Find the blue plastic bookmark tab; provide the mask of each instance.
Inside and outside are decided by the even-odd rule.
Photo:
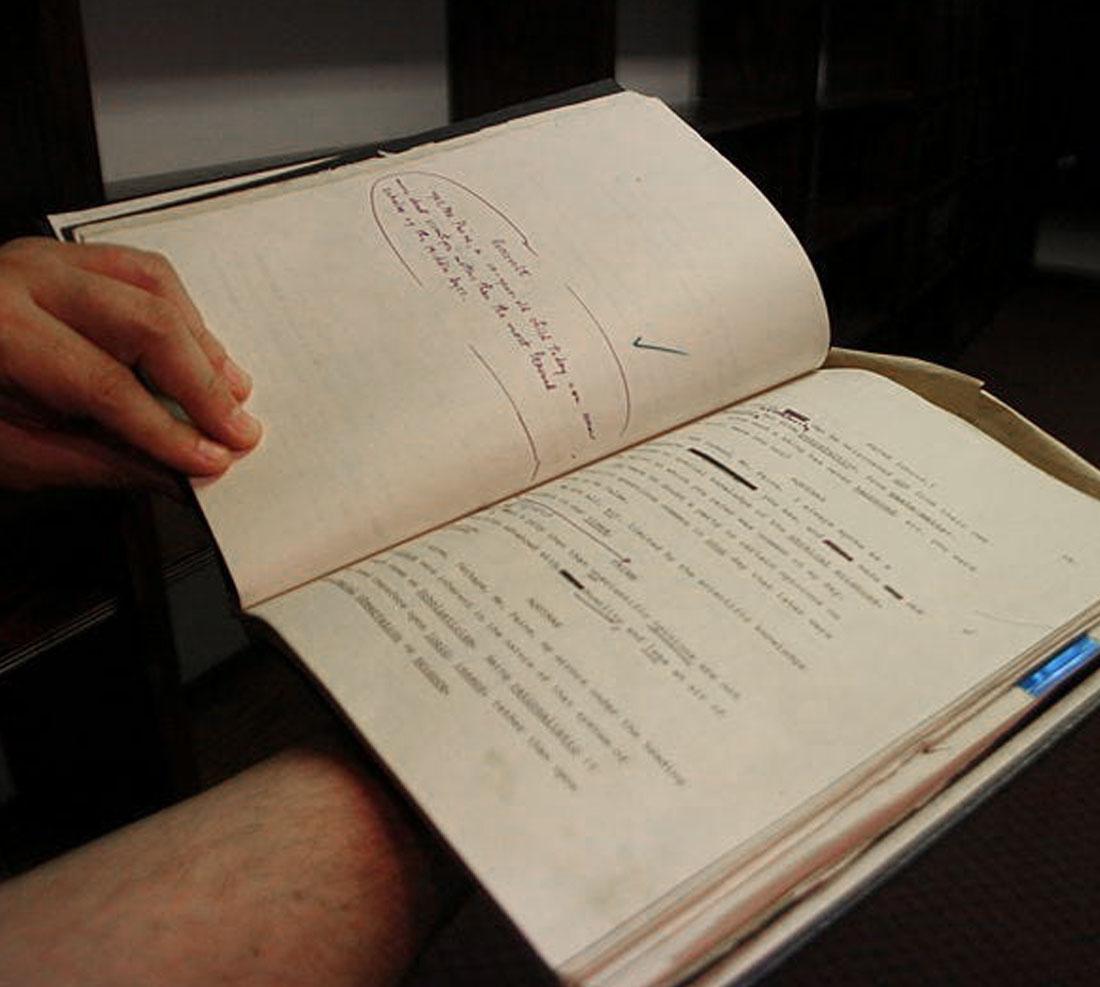
[[[1100,655],[1100,642],[1087,634],[1078,638],[1059,651],[1040,667],[1032,671],[1017,682],[1017,686],[1033,697],[1037,698]]]

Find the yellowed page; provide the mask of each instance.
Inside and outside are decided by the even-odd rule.
[[[767,929],[689,982],[698,987],[728,987],[792,947],[808,929],[823,926],[859,897],[862,889],[911,858],[913,854],[1013,776],[1017,770],[1057,742],[1100,705],[1100,681],[1094,673],[1039,716],[981,758],[979,762],[924,807],[874,843],[838,873],[778,917]]]
[[[1094,497],[1100,498],[1100,470],[984,389],[982,381],[946,367],[909,357],[850,350],[832,347],[824,367],[851,367],[870,370],[897,381],[938,406],[964,419],[1048,474]]]
[[[602,987],[634,987],[638,984],[677,984],[759,933],[770,921],[852,864],[872,843],[935,796],[1037,708],[1036,698],[1013,684],[988,696],[961,721],[930,733],[882,771],[871,774],[848,795],[792,831],[775,846],[742,866],[678,889],[675,902],[668,902],[662,922],[625,936],[608,957],[596,952],[576,979]]]
[[[1096,585],[1100,585],[1100,504],[1042,474],[976,430],[877,375],[851,370],[820,371],[319,581],[256,609],[287,639],[552,966],[562,965],[716,863],[767,842],[873,768],[964,699],[995,685],[1095,616]]]
[[[576,978],[596,987],[635,987],[640,984],[670,985],[688,982],[688,974],[699,973],[703,982],[731,983],[730,977],[710,979],[710,964],[746,943],[768,923],[856,859],[870,844],[919,807],[983,755],[1034,707],[1034,700],[1019,688],[1009,688],[967,722],[929,748],[918,749],[892,772],[875,780],[860,799],[842,804],[812,826],[792,836],[781,857],[763,856],[747,875],[735,874],[699,900],[687,899],[668,925],[631,944],[634,948],[608,963],[594,963]]]
[[[756,189],[663,105],[628,92],[504,125],[477,136],[220,199],[84,229],[85,240],[118,240],[161,251],[174,262],[212,327],[257,381],[251,409],[267,424],[263,446],[198,494],[246,605],[535,483],[818,365],[826,352],[826,315],[815,277],[792,234]]]

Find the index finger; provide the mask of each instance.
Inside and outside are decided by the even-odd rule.
[[[234,397],[239,401],[248,397],[252,388],[251,379],[229,356],[224,346],[208,328],[172,264],[162,254],[111,244],[73,244],[73,262],[85,270],[117,279],[161,298],[175,305],[185,326],[214,369],[224,376]]]
[[[66,326],[112,355],[121,365],[143,369],[151,383],[177,402],[194,423],[209,435],[234,449],[249,449],[259,438],[259,424],[242,409],[225,376],[216,370],[187,326],[183,312],[175,303],[125,282],[75,267],[68,276],[36,291],[34,298],[41,311],[56,319],[60,324],[50,324],[57,340],[63,339]],[[28,333],[24,343],[33,349],[38,334]],[[41,322],[38,330],[44,330],[48,323]]]

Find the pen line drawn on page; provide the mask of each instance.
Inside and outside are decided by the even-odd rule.
[[[632,412],[631,403],[631,395],[628,380],[623,366],[605,329],[584,301],[570,285],[565,285],[577,302],[585,311],[601,335],[615,363],[623,389],[625,407],[623,423],[620,429],[620,436],[624,435],[629,426]]]
[[[571,526],[577,531],[590,539],[623,564],[629,563],[631,559],[589,530],[564,514],[561,510],[547,503],[540,497],[530,493],[513,501],[510,507],[517,507],[523,505],[533,505],[540,509],[553,515]]]
[[[639,334],[633,341],[632,345],[636,348],[683,356],[689,356],[688,352],[682,349],[643,341],[643,337]]]
[[[474,346],[468,345],[470,350],[494,381],[510,405],[527,441],[532,459],[533,467],[528,481],[534,481],[541,467],[541,462],[535,441],[519,407],[495,371]]]
[[[406,195],[409,191],[402,181],[403,176],[420,176],[441,180],[454,186],[480,202],[489,210],[494,213],[515,232],[521,243],[532,255],[537,257],[538,253],[530,243],[525,234],[511,219],[488,200],[467,186],[448,177],[434,172],[410,171],[377,179],[371,186],[368,197],[373,218],[383,238],[417,284],[422,285],[421,280],[406,260],[388,231],[379,213],[375,192],[386,181],[396,181]],[[399,213],[405,212],[403,208],[397,204],[393,197],[382,192]],[[414,209],[417,201],[413,197]]]

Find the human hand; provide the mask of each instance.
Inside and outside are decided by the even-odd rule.
[[[251,449],[260,438],[260,424],[240,404],[251,392],[251,382],[208,329],[169,262],[159,255],[114,245],[64,244],[44,238],[22,238],[0,246],[0,486],[23,488],[62,483],[107,484],[151,480],[158,463],[192,476],[218,475],[229,466],[235,453]],[[154,387],[179,405],[191,421],[177,419],[139,379],[138,372]]]

